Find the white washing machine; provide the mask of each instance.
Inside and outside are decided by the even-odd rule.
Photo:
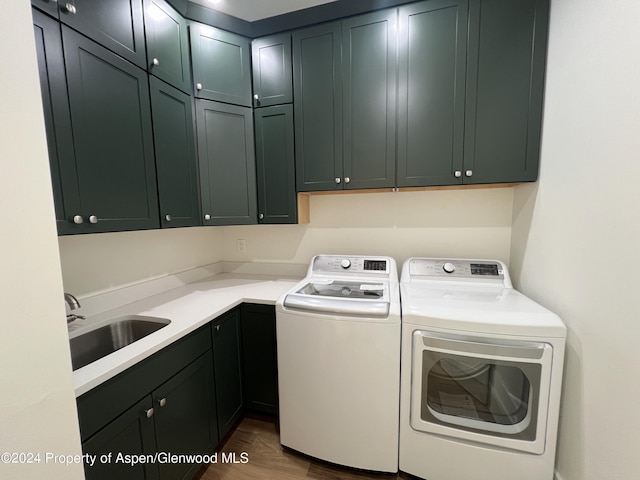
[[[313,258],[306,278],[278,300],[276,307],[279,396],[280,440],[283,445],[317,458],[341,465],[374,471],[396,472],[398,467],[399,392],[400,372],[400,306],[396,261],[388,257],[319,255]]]
[[[506,266],[501,262],[452,259],[411,258],[404,263],[401,278],[402,320],[402,363],[399,467],[401,471],[429,480],[553,480],[559,407],[566,333],[566,328],[559,317],[513,289]]]

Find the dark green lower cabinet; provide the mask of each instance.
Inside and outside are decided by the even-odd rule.
[[[132,465],[126,462],[126,455],[133,455],[152,454],[155,450],[155,435],[153,418],[148,418],[147,413],[152,407],[152,401],[150,397],[146,397],[121,415],[99,432],[83,443],[83,453],[97,456],[93,466],[85,462],[85,480],[158,480],[158,466],[154,464],[142,464]]]
[[[278,414],[278,390],[275,306],[252,304],[242,304],[242,326],[243,366],[245,393],[245,403],[247,410],[270,414]]]
[[[254,113],[257,175],[258,213],[259,223],[274,224],[288,224],[297,222],[297,197],[295,187],[293,105],[285,105],[256,109]]]
[[[241,417],[244,411],[241,353],[240,318],[240,309],[236,308],[213,322],[212,327],[214,363],[216,390],[216,402],[217,406],[219,439],[223,439]]]
[[[152,393],[156,439],[156,448],[158,452],[169,452],[173,454],[194,454],[211,452],[218,442],[218,433],[215,403],[212,354],[208,352]],[[162,463],[158,466],[161,480],[188,479],[200,468],[200,464],[170,463]]]

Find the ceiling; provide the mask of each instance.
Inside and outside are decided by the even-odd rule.
[[[254,21],[275,16],[293,11],[300,10],[322,4],[330,3],[336,0],[188,0],[190,1],[219,11],[247,21]]]

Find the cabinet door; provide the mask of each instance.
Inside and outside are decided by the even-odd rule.
[[[56,18],[58,18],[59,14],[58,9],[58,0],[31,0],[31,5],[39,9]]]
[[[247,409],[265,413],[278,414],[278,388],[276,338],[276,320],[274,307],[266,305],[242,304],[242,339],[243,365],[245,392],[245,404]]]
[[[202,212],[204,225],[256,224],[257,218],[255,164],[253,134],[252,109],[203,100],[196,100],[198,151],[200,171]]]
[[[395,183],[396,143],[396,111],[397,25],[397,9],[391,9],[355,17],[342,22],[343,62],[343,105],[344,189],[352,189],[393,187]]]
[[[191,97],[183,92],[174,88],[151,76],[149,76],[150,83],[157,177],[160,210],[160,219],[162,227],[180,227],[200,225],[198,188],[197,183],[197,164],[195,153],[194,117]]]
[[[175,454],[202,454],[212,452],[218,442],[218,434],[214,388],[213,365],[211,350],[157,389],[152,395],[153,401],[157,451]],[[168,463],[158,465],[161,480],[173,480],[189,478],[199,469],[200,464]]]
[[[191,93],[190,63],[189,59],[187,21],[163,0],[144,0],[144,10],[145,32],[149,73],[157,77],[187,93]]]
[[[399,9],[399,65],[398,148],[398,171],[397,186],[402,187],[455,184],[462,183],[464,129],[464,111],[467,22],[467,0],[430,0],[426,2],[404,6]]]
[[[142,5],[142,0],[60,0],[60,17],[61,21],[138,66],[146,69],[146,57]]]
[[[98,455],[98,459],[93,466],[85,463],[85,479],[90,480],[111,480],[115,479],[132,480],[157,480],[159,477],[157,464],[137,464],[133,466],[123,461],[117,462],[117,454],[132,455],[151,454],[156,451],[154,423],[151,397],[147,396],[82,444],[83,454]],[[101,455],[111,455],[111,462],[100,461]]]
[[[61,165],[63,177],[67,175],[77,175],[81,201],[81,209],[84,222],[79,230],[83,232],[98,232],[158,228],[157,194],[148,81],[146,73],[123,59],[68,28],[63,26],[63,39],[76,161],[75,166],[67,162]]]
[[[252,40],[252,55],[254,102],[254,107],[263,107],[293,102],[292,85],[291,40],[290,32]]]
[[[259,223],[297,223],[297,196],[295,188],[294,142],[293,131],[293,110],[292,105],[283,105],[258,109],[254,110],[257,177],[258,209]]]
[[[240,329],[239,309],[235,309],[214,322],[212,329],[217,411],[219,438],[223,439],[233,426],[241,417],[244,405],[241,368]]]
[[[224,31],[205,25],[192,22],[190,25],[194,88],[196,97],[250,107],[252,106],[251,95],[251,75],[250,40],[244,37]]]
[[[36,10],[32,10],[36,48],[48,148],[58,234],[73,233],[74,229],[73,217],[80,214],[80,201],[77,180],[75,173],[75,157],[67,92],[67,87],[62,46],[60,26],[58,22]],[[60,163],[68,163],[71,167],[70,174],[62,177]]]
[[[293,65],[295,121],[296,181],[298,191],[317,191],[342,189],[342,86],[341,63],[341,30],[340,23],[330,23],[294,32],[292,37],[293,45]]]
[[[548,0],[478,0],[469,3],[469,47],[468,56],[464,167],[464,183],[485,183],[535,181],[538,173],[540,141],[549,4]]]

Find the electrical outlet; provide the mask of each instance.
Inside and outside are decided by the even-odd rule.
[[[237,249],[239,253],[246,253],[246,243],[244,239],[237,239]]]

